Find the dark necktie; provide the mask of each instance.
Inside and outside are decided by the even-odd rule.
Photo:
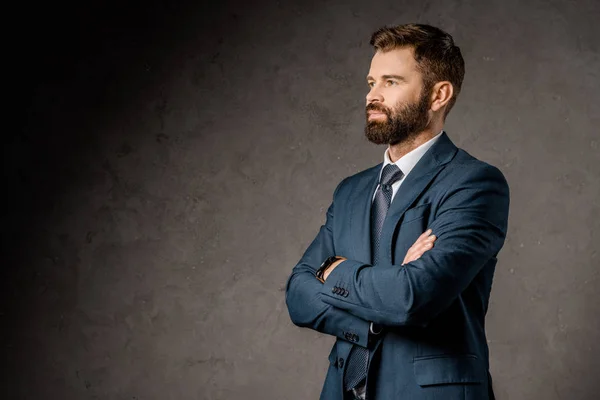
[[[388,164],[383,169],[379,183],[379,187],[376,192],[371,209],[371,237],[373,265],[378,263],[377,257],[379,252],[380,236],[383,224],[392,199],[392,184],[403,177],[403,172],[394,164]],[[358,345],[354,345],[349,354],[344,382],[344,386],[346,390],[356,387],[366,376],[368,364],[369,352],[367,348]]]

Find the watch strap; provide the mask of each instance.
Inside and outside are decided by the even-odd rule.
[[[326,270],[336,261],[340,259],[342,259],[342,257],[336,256],[330,256],[325,260],[317,270],[315,274],[318,280],[324,283],[324,279],[323,276]]]

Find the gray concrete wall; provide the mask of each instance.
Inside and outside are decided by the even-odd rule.
[[[3,149],[7,206],[3,207],[2,314],[5,394],[14,399],[318,399],[333,338],[291,325],[284,301],[284,281],[320,227],[335,187],[342,178],[380,162],[385,147],[371,145],[363,136],[365,81],[372,53],[368,40],[374,30],[386,24],[425,22],[450,31],[466,59],[466,77],[462,92],[445,128],[454,142],[474,155],[501,168],[510,183],[512,198],[508,240],[500,255],[487,320],[492,372],[498,399],[596,399],[600,390],[600,296],[599,292],[600,190],[600,37],[598,1],[436,1],[256,2],[252,8],[242,3],[160,5],[152,2],[134,6],[93,3],[78,9],[54,5],[27,11],[35,15],[22,25],[14,59],[20,88],[16,94],[18,130],[8,130]]]

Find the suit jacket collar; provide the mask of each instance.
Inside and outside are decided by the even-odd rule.
[[[403,156],[394,163],[403,172],[405,176],[409,174],[423,156],[441,137],[443,129],[439,134],[435,136],[427,142],[419,146]],[[384,153],[384,161],[382,166],[378,175],[380,180],[382,169],[388,164],[392,163],[389,157],[389,146]]]
[[[406,211],[434,178],[455,155],[458,150],[444,131],[438,141],[426,152],[413,169],[406,177],[390,206],[382,228],[379,259],[381,264],[392,264],[392,237],[398,223]],[[383,162],[365,171],[351,196],[351,210],[360,210],[361,212],[351,215],[351,231],[357,236],[353,237],[354,243],[352,247],[354,251],[353,259],[367,263],[371,263],[370,217],[373,194],[377,186],[379,174],[383,164]]]

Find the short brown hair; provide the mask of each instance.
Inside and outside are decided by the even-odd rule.
[[[438,28],[423,24],[407,24],[395,26],[386,26],[376,31],[371,37],[370,44],[378,51],[386,52],[397,48],[408,47],[413,49],[418,70],[423,74],[424,90],[430,91],[437,82],[444,81],[449,81],[453,86],[454,91],[445,111],[444,120],[452,108],[461,89],[465,71],[464,61],[459,47],[455,45],[452,36]]]

